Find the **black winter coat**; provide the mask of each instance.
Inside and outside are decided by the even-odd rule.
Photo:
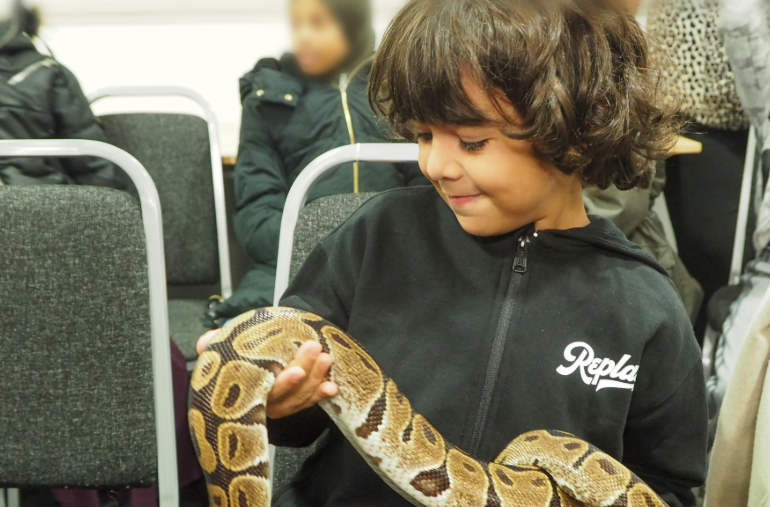
[[[351,144],[340,91],[337,85],[328,80],[310,79],[301,74],[292,55],[286,55],[280,60],[263,58],[240,82],[243,109],[239,155],[236,167],[236,213],[234,218],[236,235],[247,253],[257,266],[247,277],[233,300],[239,300],[228,316],[234,316],[249,309],[272,304],[273,291],[280,225],[286,197],[292,184],[304,168],[317,157],[335,148]],[[385,143],[393,140],[383,124],[376,119],[369,106],[366,91],[369,67],[365,67],[351,79],[347,96],[356,143]],[[426,183],[416,164],[360,163],[360,192],[373,192]],[[348,163],[333,171],[312,189],[309,200],[323,196],[354,192],[353,165]]]
[[[283,305],[315,312],[355,336],[410,400],[414,408],[436,427],[447,440],[483,460],[493,460],[518,434],[537,429],[560,429],[583,438],[624,463],[674,507],[696,505],[690,489],[703,482],[706,468],[707,412],[700,351],[687,315],[666,271],[607,220],[593,216],[590,226],[570,230],[533,232],[531,227],[498,237],[480,238],[467,234],[433,187],[389,191],[370,200],[346,223],[318,245],[287,290]],[[319,407],[268,424],[271,443],[300,447],[311,443],[327,428],[329,433],[287,490],[279,492],[274,505],[282,507],[408,507],[408,502],[393,491],[375,474]]]
[[[55,60],[38,52],[29,37],[20,34],[0,50],[0,139],[78,139],[106,141],[103,131],[97,122],[83,93],[74,75]],[[127,179],[123,172],[105,160],[89,157],[76,158],[0,158],[0,182],[7,185],[28,184],[75,184],[94,185],[125,189]]]

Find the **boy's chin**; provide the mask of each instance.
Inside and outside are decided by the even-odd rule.
[[[520,228],[521,227],[511,227],[509,223],[507,225],[496,223],[496,221],[484,216],[466,216],[455,213],[459,223],[465,232],[471,235],[479,237],[492,237],[506,234]]]

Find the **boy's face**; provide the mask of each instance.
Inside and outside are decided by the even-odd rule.
[[[467,95],[476,108],[490,118],[489,124],[484,126],[416,125],[419,145],[419,164],[423,173],[433,184],[454,213],[465,231],[476,236],[493,236],[507,233],[536,222],[538,229],[568,228],[586,225],[585,211],[579,221],[575,223],[575,202],[582,210],[582,186],[576,177],[566,175],[539,159],[533,152],[532,145],[528,141],[512,139],[504,134],[516,128],[505,121],[487,95],[478,84],[469,82],[465,86]]]

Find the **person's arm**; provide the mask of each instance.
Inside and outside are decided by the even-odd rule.
[[[683,311],[677,310],[676,323],[666,323],[647,346],[642,358],[624,434],[624,450],[623,463],[647,483],[672,507],[691,507],[696,504],[692,488],[700,486],[705,481],[708,432],[708,414],[703,373],[698,350],[689,321]]]
[[[62,139],[76,139],[106,142],[105,134],[93,114],[87,99],[84,95],[76,78],[69,70],[62,66],[58,66],[56,75],[53,82],[53,111],[56,129],[55,136]],[[128,178],[123,171],[107,160],[95,157],[77,157],[64,159],[64,165],[70,177],[78,184],[110,187],[123,190],[128,188]]]
[[[274,134],[271,130],[276,125],[271,125],[265,118],[264,109],[272,107],[283,107],[263,103],[260,98],[253,94],[244,100],[243,107],[239,153],[235,173],[236,207],[234,222],[236,236],[250,258],[258,263],[274,266],[276,261],[282,213],[289,188],[282,158],[275,145]]]
[[[348,305],[340,294],[339,279],[325,250],[320,245],[310,255],[288,289],[280,305],[314,313],[343,329],[348,326]],[[282,446],[293,447],[304,447],[311,444],[332,424],[331,420],[321,408],[316,405],[294,415],[280,419],[268,419],[268,431],[271,443]]]

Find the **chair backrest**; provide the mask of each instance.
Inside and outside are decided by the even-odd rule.
[[[294,236],[294,245],[291,262],[291,280],[296,275],[302,264],[319,242],[341,225],[365,202],[377,193],[365,193],[363,194],[342,194],[323,197],[313,201],[303,208],[300,212]]]
[[[295,230],[298,226],[299,216],[306,204],[309,193],[315,183],[330,171],[342,164],[356,161],[379,162],[415,162],[418,158],[418,146],[414,144],[384,144],[362,144],[350,145],[334,149],[320,156],[306,167],[295,181],[287,197],[282,217],[276,271],[274,304],[278,305],[289,283],[294,256]]]
[[[0,242],[5,246],[0,261],[0,350],[4,365],[0,372],[0,425],[0,480],[4,485],[106,487],[153,484],[157,478],[157,463],[148,267],[142,218],[138,202],[126,193],[100,188],[60,186],[0,187]]]
[[[167,273],[168,285],[212,285],[220,282],[220,274],[217,229],[208,125],[205,119],[188,114],[149,113],[106,114],[100,118],[109,142],[133,155],[147,169],[156,185],[162,204]]]
[[[17,387],[24,380],[28,396],[20,400],[27,407],[34,407],[33,397],[40,397],[47,401],[37,404],[39,418],[29,418],[29,426],[22,428],[18,422],[9,422],[16,426],[14,435],[9,433],[6,419],[0,421],[3,434],[0,444],[10,447],[0,449],[4,460],[0,469],[0,486],[15,486],[32,483],[74,481],[68,487],[82,480],[88,486],[127,481],[140,484],[146,484],[148,461],[138,455],[140,446],[145,451],[151,450],[154,441],[156,452],[159,507],[178,507],[179,499],[170,348],[168,324],[167,297],[160,198],[150,176],[137,160],[126,152],[105,143],[83,140],[0,140],[0,157],[75,157],[92,156],[106,159],[124,170],[135,186],[139,199],[144,236],[146,267],[145,276],[123,262],[122,247],[111,250],[109,255],[97,262],[93,254],[101,252],[98,240],[110,233],[112,238],[122,234],[132,239],[130,227],[125,234],[122,225],[127,222],[126,196],[107,190],[52,187],[48,186],[34,189],[3,189],[4,195],[13,196],[12,192],[44,192],[105,191],[114,196],[115,207],[109,209],[109,198],[88,199],[93,206],[61,205],[61,213],[73,220],[59,223],[51,218],[59,215],[56,208],[48,215],[40,213],[38,222],[48,222],[50,230],[44,234],[42,224],[31,220],[17,220],[29,228],[5,228],[14,222],[23,206],[9,196],[8,211],[1,216],[4,232],[12,230],[20,237],[23,248],[7,247],[0,267],[0,286],[8,279],[8,286],[20,285],[15,292],[1,294],[6,302],[36,294],[38,288],[45,288],[49,299],[36,298],[42,305],[59,306],[56,310],[48,312],[18,304],[4,308],[10,318],[1,316],[0,341],[10,350],[16,351],[11,361],[18,360],[21,349],[36,356],[24,358],[31,368],[15,368],[9,378],[0,377],[0,385]],[[87,340],[102,337],[114,338],[123,333],[106,327],[109,323],[123,329],[133,318],[138,322],[148,314],[150,327],[154,438],[138,438],[126,446],[119,444],[110,445],[126,452],[126,456],[106,453],[94,469],[95,458],[74,457],[80,453],[87,453],[88,449],[81,449],[74,453],[56,452],[55,457],[66,460],[58,463],[32,451],[23,450],[14,440],[42,438],[41,432],[62,433],[62,420],[72,431],[65,437],[83,439],[83,435],[105,434],[114,439],[122,436],[100,427],[89,427],[91,417],[81,415],[90,409],[88,398],[94,399],[99,389],[111,389],[110,385],[101,383],[95,387],[87,383],[77,386],[80,370],[104,376],[118,359],[101,357]],[[125,279],[133,274],[137,278],[131,282],[148,285],[149,307],[120,306],[126,293],[103,287],[108,283],[131,283]],[[57,406],[47,403],[53,392],[30,388],[30,382],[40,380],[35,376],[52,369],[51,365],[72,368],[69,375],[54,370],[47,374],[56,382],[57,393],[79,395],[79,399],[57,399],[58,405],[72,409],[67,413],[57,412]],[[72,246],[67,257],[57,251],[69,245],[47,244],[41,247],[32,242],[37,239],[42,242],[61,229],[74,237],[80,235],[93,240],[84,248]],[[68,335],[60,328],[46,327],[46,335],[55,330],[55,352],[72,354],[67,360],[49,361],[47,357],[53,345],[47,341],[38,339],[36,334],[44,325],[57,327],[57,318],[73,326],[78,334]],[[116,401],[135,411],[136,399],[129,397],[115,397],[102,413],[110,420],[120,420],[114,407]],[[143,362],[127,354],[118,366],[136,378],[145,371]],[[101,267],[111,267],[112,277],[100,283],[88,283],[77,276],[109,276],[93,274]],[[119,321],[112,317],[103,320],[93,328],[101,309],[88,307],[99,305],[120,310]],[[46,460],[45,467],[62,467],[63,473],[46,472],[37,465],[29,465],[39,457]],[[25,340],[24,331],[29,331],[35,347],[21,348],[15,345]],[[101,217],[108,221],[113,214],[123,216],[123,220],[114,220],[113,227],[98,225]],[[18,398],[0,401],[5,416]],[[48,321],[34,322],[26,315],[35,312]],[[59,273],[53,270],[66,257],[68,267]],[[78,463],[87,464],[87,469],[74,470],[69,462]],[[18,501],[18,490],[9,490],[9,501]],[[42,206],[49,205],[57,199],[38,199]],[[69,340],[68,347],[61,352],[60,340]],[[111,303],[99,290],[115,296]],[[23,286],[15,277],[28,276]],[[5,473],[5,466],[17,471],[12,475]],[[125,427],[132,431],[132,420],[126,420]],[[12,243],[18,239],[3,236],[5,242]],[[135,309],[138,314],[129,318],[126,313]],[[43,264],[39,267],[33,262],[35,255]],[[50,444],[56,445],[54,437],[46,436]],[[98,230],[99,234],[87,234],[86,230]],[[74,353],[70,349],[86,350],[82,353]],[[116,471],[107,476],[106,468]],[[102,265],[112,258],[115,263]],[[70,209],[79,211],[74,214],[68,213]],[[95,361],[99,363],[101,370],[94,366]],[[54,278],[47,279],[50,270]],[[77,347],[72,347],[72,341],[77,341]],[[111,352],[108,345],[99,344]],[[41,414],[40,406],[47,406]],[[22,460],[14,465],[13,459]],[[63,449],[74,449],[74,445]]]

